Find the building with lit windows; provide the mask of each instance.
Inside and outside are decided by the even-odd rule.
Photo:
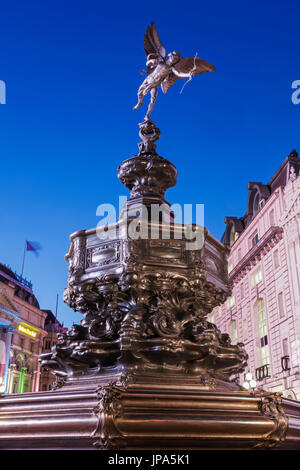
[[[221,241],[230,248],[228,263],[229,277],[232,283],[232,294],[223,305],[214,309],[209,319],[218,326],[221,331],[229,334],[233,343],[242,342],[249,356],[248,369],[234,379],[243,384],[247,372],[251,373],[258,385],[268,390],[283,392],[284,396],[300,400],[300,175],[300,159],[296,151],[292,151],[268,183],[253,182],[247,183],[249,191],[246,214],[242,217],[225,217],[226,229]]]
[[[57,344],[58,340],[57,333],[65,333],[69,330],[63,326],[64,325],[59,322],[51,310],[43,310],[47,315],[44,328],[48,335],[44,337],[43,348],[42,352],[45,353],[50,352],[53,346]],[[50,390],[52,386],[56,379],[56,376],[46,369],[42,368],[41,370],[40,387],[40,391],[45,391]]]
[[[14,331],[18,326],[19,322],[19,313],[15,311],[15,307],[10,301],[3,290],[0,285],[0,394],[6,391],[9,363],[10,351],[11,349],[12,335]],[[6,271],[7,267],[1,267]],[[0,282],[1,284],[1,270],[0,272]],[[3,277],[3,271],[2,274]]]
[[[47,314],[40,309],[38,302],[32,290],[32,284],[21,278],[8,267],[0,263],[0,356],[1,362],[0,393],[19,393],[39,390],[40,370],[40,365],[38,361],[38,357],[42,350],[43,338],[48,334],[43,330],[45,319]]]

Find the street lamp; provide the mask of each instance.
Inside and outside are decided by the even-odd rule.
[[[247,372],[245,375],[245,380],[243,384],[243,387],[247,390],[254,389],[256,386],[256,381],[254,380],[251,372]]]

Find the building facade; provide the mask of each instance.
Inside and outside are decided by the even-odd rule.
[[[44,324],[47,314],[40,309],[38,302],[33,292],[30,283],[20,279],[11,269],[0,263],[0,327],[1,337],[0,348],[1,368],[0,389],[1,393],[20,393],[30,391],[38,391],[40,378],[40,365],[38,361],[39,354],[42,352],[43,340],[47,333],[44,329]]]
[[[63,326],[64,325],[59,322],[51,310],[43,310],[47,316],[45,320],[45,324],[44,328],[48,335],[44,337],[42,353],[50,352],[52,348],[58,341],[57,333],[65,333],[69,330]],[[53,384],[56,380],[56,376],[48,370],[42,368],[41,370],[40,387],[40,391],[44,391],[51,390]]]
[[[3,277],[3,269],[7,274],[7,270],[4,265],[1,270],[1,264],[0,266],[0,393],[4,393],[6,390],[8,374],[10,352],[11,350],[12,337],[13,333],[18,326],[20,320],[19,317],[19,313],[15,310],[15,306],[14,306],[5,292],[1,287],[1,271]]]
[[[243,342],[249,357],[247,370],[234,379],[243,384],[247,372],[251,373],[260,387],[275,392],[282,392],[284,396],[300,400],[300,175],[300,159],[294,150],[284,161],[267,185],[257,182],[248,183],[249,192],[246,213],[242,218],[232,217],[225,217],[226,229],[221,241],[230,248],[228,263],[229,277],[232,283],[232,295],[223,305],[214,309],[209,319],[219,327],[221,331],[229,334],[233,343]]]

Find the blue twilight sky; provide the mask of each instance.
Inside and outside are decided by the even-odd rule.
[[[155,21],[162,41],[168,51],[179,50],[183,56],[198,56],[216,65],[217,72],[195,77],[180,94],[184,81],[177,82],[165,97],[161,90],[152,117],[162,132],[157,151],[176,165],[179,173],[177,186],[167,191],[167,198],[171,203],[205,203],[205,224],[215,237],[220,238],[224,229],[224,216],[229,215],[243,216],[246,206],[248,181],[268,181],[289,152],[294,148],[300,150],[300,105],[291,104],[292,82],[300,78],[299,47],[299,28],[300,4],[297,0],[205,1],[134,1],[58,0],[5,2],[1,4],[0,53],[1,62],[0,77],[7,85],[7,103],[0,106],[1,158],[0,180],[1,196],[0,260],[20,272],[25,239],[41,242],[43,249],[38,258],[28,251],[24,275],[33,282],[34,290],[42,308],[55,309],[56,293],[60,294],[59,317],[68,326],[82,318],[63,304],[62,294],[67,282],[67,265],[63,257],[69,247],[69,234],[79,229],[92,228],[99,222],[95,209],[101,202],[117,204],[119,195],[129,194],[117,179],[117,165],[137,152],[138,125],[143,119],[148,101],[138,111],[131,111],[136,102],[136,92],[143,79],[139,73],[145,66],[143,36],[148,23]]]

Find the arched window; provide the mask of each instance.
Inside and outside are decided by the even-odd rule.
[[[258,299],[255,305],[255,310],[257,329],[257,350],[258,360],[261,366],[270,364],[270,357],[268,340],[268,336],[266,316],[264,301],[263,299]]]

